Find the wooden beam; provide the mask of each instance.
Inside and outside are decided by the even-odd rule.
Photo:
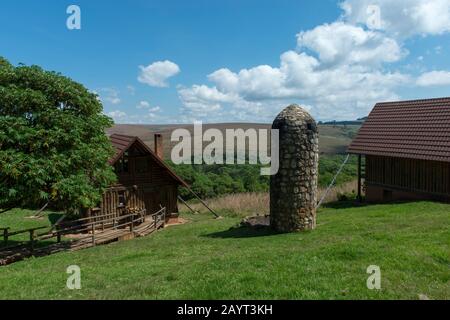
[[[185,200],[180,197],[182,196],[178,196],[178,199],[191,211],[192,211],[193,214],[197,214],[198,212],[196,211],[191,207],[189,205]]]
[[[197,194],[190,188],[186,186],[184,186],[187,190],[193,194],[205,207],[217,218],[220,218],[220,216],[211,209]]]
[[[48,202],[40,209],[36,212],[33,216],[37,218],[38,217],[40,217],[43,212],[47,207],[49,205],[50,201]]]

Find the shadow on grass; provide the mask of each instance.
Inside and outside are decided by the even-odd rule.
[[[340,201],[328,203],[322,205],[323,208],[342,209],[358,208],[365,207],[384,205],[388,206],[393,205],[397,205],[414,203],[429,202],[435,202],[439,203],[439,201],[435,200],[436,201],[430,200],[403,200],[372,202],[368,203],[364,201],[363,202],[359,202],[355,200],[349,200],[347,201]],[[441,202],[444,203],[446,202]]]
[[[373,204],[371,204],[364,202],[359,202],[354,200],[350,200],[348,201],[339,201],[328,203],[322,205],[323,208],[342,209],[356,208],[365,207]]]
[[[0,243],[0,251],[3,250],[4,250],[10,247],[15,247],[26,244],[26,241],[14,240],[10,240],[10,239],[6,242],[3,241],[3,239]]]
[[[225,231],[222,231],[209,234],[203,235],[203,237],[214,238],[245,238],[264,237],[277,235],[282,234],[274,230],[269,227],[253,227],[241,226],[239,227],[233,227]]]
[[[53,225],[64,215],[61,213],[51,213],[49,214],[48,215],[48,219],[51,225]]]

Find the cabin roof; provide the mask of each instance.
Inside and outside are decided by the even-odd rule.
[[[355,154],[385,156],[446,162],[450,162],[450,97],[444,98],[380,103],[376,104],[349,147],[347,152]]]
[[[138,137],[119,134],[112,134],[109,138],[115,150],[115,153],[113,157],[109,159],[110,165],[114,165],[122,156],[126,150],[127,150],[135,143],[139,143],[149,154],[156,163],[161,166],[161,168],[167,171],[170,176],[183,186],[188,187],[188,184],[180,177],[160,158],[155,154],[153,150],[149,147]]]

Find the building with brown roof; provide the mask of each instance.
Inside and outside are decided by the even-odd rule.
[[[168,167],[163,160],[162,137],[158,134],[155,135],[155,151],[151,150],[142,140],[137,137],[116,134],[110,135],[110,140],[115,150],[115,155],[108,161],[114,168],[117,178],[117,182],[113,185],[103,194],[101,202],[98,208],[91,209],[91,216],[100,215],[111,214],[119,216],[124,214],[129,210],[139,210],[146,209],[149,214],[159,211],[161,207],[165,207],[168,217],[175,216],[178,212],[177,200],[178,196],[178,186],[189,187],[170,167]]]
[[[371,112],[348,149],[349,153],[359,155],[359,182],[364,175],[366,197],[367,201],[378,202],[397,200],[432,199],[450,201],[450,97],[448,98],[378,103]],[[361,175],[361,157],[365,157],[365,174]]]

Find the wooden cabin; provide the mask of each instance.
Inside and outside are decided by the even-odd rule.
[[[450,97],[448,98],[380,103],[375,106],[350,146],[348,152],[359,156],[358,182],[359,180],[358,194],[361,195],[361,179],[364,179],[366,200],[370,202],[384,202],[400,200],[429,200],[450,201]],[[365,174],[361,169],[362,157],[365,157]]]
[[[147,214],[155,213],[163,207],[166,207],[167,219],[176,219],[178,212],[177,200],[178,196],[178,187],[183,186],[188,186],[173,170],[164,163],[163,158],[162,137],[159,133],[155,135],[155,151],[152,150],[138,137],[114,134],[109,137],[115,150],[115,154],[108,162],[113,166],[118,179],[116,184],[113,185],[103,194],[101,203],[99,207],[91,210],[91,215],[115,214],[119,216],[124,214],[128,210],[139,210],[146,209]]]

